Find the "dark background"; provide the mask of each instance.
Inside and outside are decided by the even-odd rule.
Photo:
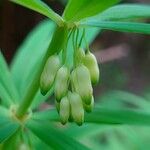
[[[123,33],[109,31],[105,31],[99,36],[95,40],[91,47],[93,49],[98,60],[102,65],[100,65],[102,74],[103,86],[100,86],[97,91],[98,91],[100,87],[102,92],[105,88],[109,88],[126,89],[133,91],[137,93],[149,87],[150,79],[150,36],[146,35]],[[0,3],[0,47],[8,63],[10,63],[13,56],[17,48],[21,43],[28,33],[41,21],[46,18],[41,15],[35,12],[20,6],[14,4],[7,0],[1,0]],[[60,14],[63,12],[64,6],[64,1],[48,0],[44,0],[50,7]],[[127,0],[122,3],[134,3],[136,2],[141,3],[150,4],[150,0]],[[145,22],[149,22],[149,20],[145,20]]]

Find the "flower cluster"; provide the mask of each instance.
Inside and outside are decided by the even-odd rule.
[[[84,122],[84,110],[87,112],[91,112],[93,108],[94,104],[93,91],[92,84],[97,84],[99,80],[99,68],[95,56],[90,52],[89,51],[85,52],[82,48],[78,48],[76,51],[74,67],[70,70],[66,65],[62,65],[58,55],[54,55],[50,56],[46,63],[43,71],[41,75],[40,84],[41,93],[44,95],[50,90],[53,85],[54,85],[55,104],[58,112],[60,116],[61,122],[62,124],[66,124],[69,121],[73,121],[80,125]]]

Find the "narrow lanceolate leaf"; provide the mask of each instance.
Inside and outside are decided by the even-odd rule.
[[[92,20],[88,20],[86,21],[80,22],[80,25],[86,27],[86,26],[89,27],[87,26],[94,27],[100,27],[101,29],[110,30],[124,32],[138,33],[145,34],[150,34],[150,24],[142,23],[128,22],[108,21],[102,21],[96,20],[90,19]]]
[[[49,109],[42,111],[33,113],[32,118],[32,119],[37,120],[55,120],[56,118],[56,122],[57,121],[61,120],[59,118],[59,116],[56,109]]]
[[[98,20],[116,20],[129,19],[146,18],[150,18],[150,6],[146,5],[130,4],[121,4],[123,5],[118,5],[110,8],[106,10],[98,15],[93,17],[94,18]]]
[[[10,122],[12,121],[8,122],[2,125],[0,125],[0,143],[4,142],[6,140],[11,136],[18,130],[19,126],[19,124],[14,122]]]
[[[93,113],[87,114],[85,117],[85,122],[91,123],[102,124],[126,124],[139,125],[150,126],[150,113],[142,111],[137,110],[125,109],[111,109],[102,107],[98,107],[94,109]]]
[[[65,19],[65,20],[78,21],[83,18],[84,18],[96,15],[103,11],[109,7],[119,2],[121,0],[106,0],[108,1],[104,0],[70,0],[67,5],[63,15]]]
[[[1,106],[0,107],[0,144],[5,141],[12,135],[16,132],[19,127],[19,124],[18,123],[11,120],[10,116],[10,112],[5,108]]]
[[[7,109],[2,106],[0,106],[0,126],[6,123],[6,122],[10,122],[8,121],[10,120],[8,116],[9,112]]]
[[[86,123],[103,124],[126,124],[135,125],[150,126],[150,112],[142,110],[136,109],[118,108],[114,108],[100,107],[96,107],[93,111],[92,113],[86,113],[85,116],[85,121]],[[53,110],[42,111],[44,112],[36,113],[33,117],[33,119],[39,120],[43,120],[44,121],[46,119],[56,122],[60,121],[59,120],[58,113],[57,115],[56,110],[51,109]]]
[[[26,147],[24,146],[21,147],[21,145],[22,145],[20,141],[20,139],[21,135],[23,139],[23,134],[21,132],[21,128],[19,128],[14,134],[5,141],[3,143],[2,150],[12,150],[10,149],[19,150],[24,150],[22,149],[26,150],[30,150]]]
[[[14,84],[13,80],[12,80],[10,72],[4,57],[3,56],[0,50],[0,72],[1,70],[0,77],[0,94],[1,92],[0,99],[2,99],[4,101],[8,101],[5,103],[10,104],[11,104],[11,100],[10,102],[11,99],[13,103],[14,102],[18,99],[18,93]]]
[[[30,120],[32,121],[28,122],[27,127],[38,137],[44,142],[48,145],[53,149],[59,149],[64,150],[68,149],[69,150],[69,149],[74,150],[80,149],[81,150],[87,150],[89,149],[85,146],[81,144],[77,141],[63,133],[58,130],[53,128],[50,124],[49,122],[44,122],[42,123],[39,121]]]
[[[1,82],[0,85],[0,98],[2,105],[8,107],[12,104],[13,104],[12,98],[11,97],[6,90],[2,84]]]
[[[28,8],[35,11],[40,13],[46,16],[51,19],[59,25],[61,25],[63,23],[63,19],[49,7],[43,2],[40,0],[10,0],[13,2]]]
[[[97,97],[96,100],[98,103],[97,102],[96,106],[102,106],[108,108],[127,108],[130,104],[130,106],[134,106],[134,108],[137,108],[145,111],[149,111],[150,105],[149,101],[148,101],[144,98],[142,97],[129,92],[117,90],[113,90],[109,91],[105,93],[100,97]]]
[[[53,31],[55,26],[54,25],[51,21],[46,20],[41,23],[36,27],[34,29],[27,37],[17,51],[17,53],[14,58],[11,64],[11,70],[12,76],[18,91],[21,96],[25,96],[24,95],[26,92],[27,88],[35,77],[36,76],[36,72],[40,66],[41,63],[43,58],[44,54],[45,54],[50,41],[52,36]],[[49,95],[48,95],[45,97],[42,96],[40,92],[38,92],[35,98],[34,103],[34,108],[38,103],[45,100]]]

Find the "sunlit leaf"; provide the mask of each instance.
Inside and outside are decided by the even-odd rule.
[[[79,0],[81,1],[74,0],[70,0],[67,5],[63,15],[66,20],[77,21],[81,20],[80,19],[88,17],[93,16],[103,11],[109,7],[119,2],[119,0],[90,0],[91,1],[87,0]]]
[[[92,17],[98,20],[116,20],[129,19],[146,18],[150,18],[150,6],[148,5],[132,4],[124,4],[120,5],[117,5],[110,8],[106,10],[100,14],[96,16]]]
[[[110,30],[122,32],[140,33],[143,34],[150,34],[150,24],[143,23],[127,22],[120,22],[116,21],[118,22],[112,21],[100,21],[95,19],[93,20],[94,19],[89,20],[91,19],[84,21],[80,23],[80,25],[86,27],[86,26],[90,27],[88,26],[93,27],[100,27],[101,29]]]

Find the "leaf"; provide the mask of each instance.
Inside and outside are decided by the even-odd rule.
[[[106,0],[108,1],[104,0],[79,0],[81,1],[74,0],[70,0],[67,5],[64,11],[64,12],[63,16],[65,20],[70,21],[70,20],[73,21],[79,21],[80,19],[88,17],[93,16],[103,11],[109,7],[119,2],[119,0]]]
[[[89,136],[93,135],[98,134],[101,132],[102,132],[108,128],[107,126],[102,126],[101,124],[101,126],[98,124],[88,124],[86,123],[82,126],[78,126],[75,124],[71,123],[66,127],[68,128],[59,129],[61,130],[66,134],[72,137],[73,137],[78,140],[84,138],[82,137],[86,137],[88,140]]]
[[[129,19],[146,18],[150,18],[150,6],[146,5],[132,4],[123,4],[115,6],[114,6],[106,10],[100,14],[96,16],[92,17],[98,20],[116,20]]]
[[[56,13],[43,2],[40,0],[29,0],[31,1],[27,0],[10,0],[15,3],[23,6],[35,11],[40,13],[46,16],[51,19],[59,25],[61,25],[63,23],[63,19]]]
[[[143,34],[150,34],[150,24],[142,23],[126,22],[111,21],[107,21],[91,20],[89,18],[89,20],[81,22],[80,21],[80,25],[86,27],[86,26],[91,27],[100,27],[101,29],[110,30],[122,32],[140,33]]]
[[[56,109],[49,109],[42,111],[33,113],[32,118],[32,119],[37,120],[42,120],[40,121],[47,120],[53,120],[54,119],[55,121],[55,118],[57,122],[59,120],[58,117],[59,117],[57,112]]]
[[[8,118],[9,114],[8,116],[9,112],[6,108],[5,108],[2,106],[0,106],[0,126],[5,124],[6,123],[7,124],[10,120],[9,116]]]
[[[50,124],[51,123],[43,122],[42,123],[38,121],[31,120],[31,121],[27,123],[27,127],[38,137],[53,149],[59,149],[63,150],[70,149],[74,150],[73,149],[87,150],[89,149],[72,138],[59,131],[58,130],[53,128]]]
[[[89,114],[86,114],[85,118],[85,122],[91,123],[108,124],[125,124],[138,125],[149,126],[150,124],[150,113],[148,113],[143,111],[127,109],[113,109],[101,107],[96,107],[93,112]]]
[[[10,137],[5,141],[4,140],[2,148],[5,150],[19,149],[21,142],[20,137],[22,136],[21,133],[21,128],[18,128],[20,129],[16,129],[18,130]]]
[[[11,97],[6,90],[2,84],[0,82],[0,100],[2,105],[8,107],[12,104],[13,104],[12,98]]]
[[[32,108],[30,109],[35,109],[36,108],[43,102],[49,98],[47,97],[49,97],[54,93],[52,92],[54,91],[52,87],[49,92],[44,96],[41,94],[40,90],[38,90],[37,94],[36,94],[32,103],[30,107]]]
[[[0,99],[1,97],[2,101],[6,101],[4,102],[7,106],[13,102],[14,102],[19,98],[18,93],[12,79],[9,69],[5,60],[0,50],[0,66],[1,70],[0,79],[0,94],[1,92]]]
[[[7,123],[1,126],[0,127],[0,143],[4,142],[6,140],[11,136],[18,130],[19,126],[20,125],[14,122],[7,122]]]
[[[124,91],[115,90],[111,90],[111,91],[105,93],[101,96],[96,98],[96,100],[94,101],[98,102],[94,105],[98,106],[102,106],[108,108],[125,108],[129,107],[131,108],[138,109],[146,111],[149,111],[150,105],[150,103],[144,98],[140,96],[136,95],[135,94]]]
[[[85,122],[88,123],[105,124],[123,124],[138,125],[149,126],[150,124],[150,112],[145,111],[136,109],[122,108],[115,108],[99,107],[95,107],[94,111],[91,113],[86,113],[85,116]],[[37,120],[41,120],[41,121],[46,119],[47,120],[56,122],[59,121],[59,118],[57,113],[55,111],[57,110],[53,110],[47,110],[42,112],[36,113],[34,117],[33,118]]]
[[[53,150],[51,148],[40,139],[29,130],[26,131],[28,132],[26,132],[22,135],[27,137],[24,137],[28,140],[26,141],[29,141],[29,145],[32,145],[30,147],[32,148],[30,149],[39,150],[43,149],[46,150]]]
[[[37,26],[27,37],[24,42],[17,51],[17,53],[14,58],[11,64],[11,71],[13,79],[21,96],[23,97],[23,96],[31,82],[35,76],[36,71],[40,65],[39,65],[41,62],[43,57],[42,57],[46,52],[48,46],[51,39],[54,28],[55,27],[53,23],[47,20]],[[38,94],[36,96],[36,101],[35,103],[40,100],[42,101],[42,99],[46,99],[48,97],[43,97],[38,91]]]
[[[10,116],[10,112],[5,108],[1,106],[0,107],[0,143],[4,142],[5,141],[17,131],[19,127],[19,124],[16,122],[12,120],[11,120]]]

